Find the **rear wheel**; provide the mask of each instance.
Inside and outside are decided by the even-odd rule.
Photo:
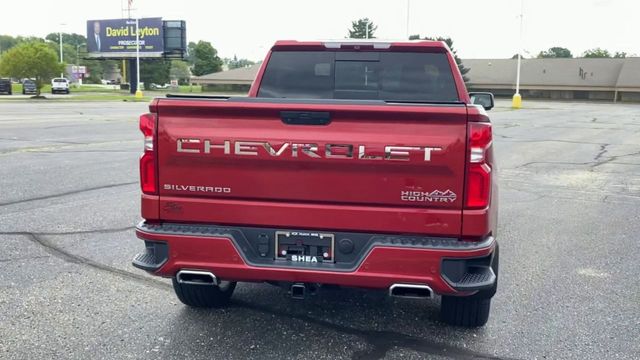
[[[485,325],[488,320],[490,311],[491,298],[478,297],[476,295],[467,297],[442,296],[441,307],[441,318],[445,323],[456,326],[475,327],[479,327]]]
[[[236,286],[236,282],[223,281],[222,280],[218,286],[212,285],[196,285],[179,283],[174,276],[172,280],[174,290],[180,301],[186,305],[193,307],[202,307],[206,308],[223,307],[228,304]]]

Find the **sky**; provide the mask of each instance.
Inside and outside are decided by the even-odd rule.
[[[520,0],[469,0],[447,1],[421,0],[221,0],[133,0],[134,16],[145,17],[161,17],[167,20],[186,20],[188,41],[206,40],[212,43],[222,57],[234,57],[261,60],[275,40],[341,39],[345,37],[352,20],[368,16],[378,27],[376,37],[386,39],[406,39],[408,22],[408,33],[424,36],[447,36],[453,39],[455,48],[462,58],[507,58],[518,52],[520,40],[519,22]],[[555,46],[568,47],[576,57],[587,49],[598,47],[640,55],[640,0],[523,0],[523,21],[522,46],[525,56],[535,56],[539,51]],[[122,6],[128,0],[0,0],[0,34],[44,37],[47,33],[60,31],[86,34],[86,20],[122,18]]]

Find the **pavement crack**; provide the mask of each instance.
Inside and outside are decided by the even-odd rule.
[[[510,140],[504,140],[507,142],[529,143],[552,142],[566,143],[570,144],[593,145],[607,145],[609,146],[614,144],[610,144],[595,142],[588,142],[578,141],[559,139],[525,139],[510,137],[502,135],[497,135],[504,139],[512,139]]]
[[[357,336],[362,338],[373,348],[369,350],[357,352],[353,354],[353,359],[382,359],[394,347],[406,348],[423,353],[458,359],[505,359],[494,355],[486,354],[463,348],[456,347],[442,343],[426,339],[391,331],[363,330],[351,327],[345,326],[322,320],[307,315],[297,314],[293,314],[238,300],[234,300],[231,305],[283,318],[291,318],[311,324],[324,327],[340,333]]]
[[[135,229],[135,226],[127,226],[127,227],[104,229],[78,230],[80,231],[55,232],[27,232],[23,231],[11,232],[0,232],[0,235],[18,235],[33,234],[37,236],[62,236],[84,234],[108,234],[127,231],[130,230]]]
[[[137,282],[159,289],[165,290],[172,287],[168,284],[160,281],[103,264],[82,256],[74,254],[48,241],[42,235],[29,232],[17,232],[13,234],[24,236],[36,244],[44,248],[45,251],[54,256],[64,261],[76,264],[87,266],[92,268],[110,273],[121,278]]]
[[[110,229],[106,229],[84,230],[77,231],[59,232],[43,232],[33,233],[39,236],[63,236],[68,235],[91,234],[109,234],[113,233],[122,232],[135,229],[135,226],[130,226],[126,227],[116,228]]]
[[[531,161],[533,162],[528,162],[517,166],[512,169],[517,169],[539,164],[558,165],[574,165],[577,166],[594,164],[591,162],[581,162],[583,163],[577,162],[558,162],[538,161]]]
[[[612,156],[605,160],[597,162],[592,165],[591,164],[591,169],[595,168],[602,165],[612,162],[619,159],[619,158],[624,157],[640,155],[640,151],[636,152],[630,153],[625,154]]]
[[[94,187],[77,190],[50,195],[32,198],[1,203],[0,202],[0,206],[6,206],[18,204],[35,201],[45,200],[63,197],[77,194],[87,192],[104,189],[127,186],[139,183],[137,182],[129,182],[113,184]]]
[[[10,138],[0,138],[0,140],[8,141],[25,142],[40,142],[69,145],[69,144],[74,145],[85,145],[88,143],[80,142],[63,141],[57,140],[37,139],[32,139]],[[1,153],[5,153],[12,152],[12,150],[10,150],[5,152],[6,151],[0,152]]]
[[[45,256],[27,256],[23,257],[11,258],[0,259],[0,263],[12,262],[16,261],[27,260],[40,259],[44,258],[48,258],[51,256],[47,255]]]
[[[133,150],[79,150],[75,151],[71,150],[72,151],[38,151],[38,153],[43,154],[54,154],[75,153],[139,153],[139,151]]]
[[[600,152],[594,157],[594,161],[598,161],[608,150],[607,151],[607,147],[611,145],[609,144],[604,144],[600,145]]]
[[[45,151],[49,151],[59,149],[96,146],[99,145],[110,145],[117,144],[130,143],[137,142],[137,140],[118,140],[116,141],[107,141],[87,143],[77,142],[58,142],[62,144],[54,145],[56,144],[40,146],[21,148],[13,148],[5,150],[0,151],[0,156],[10,155],[20,153],[37,153]]]

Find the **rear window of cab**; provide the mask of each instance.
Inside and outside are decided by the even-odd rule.
[[[450,102],[459,101],[457,90],[447,55],[443,53],[329,51],[275,51],[271,55],[261,82],[258,97],[269,98],[345,99],[430,102]]]

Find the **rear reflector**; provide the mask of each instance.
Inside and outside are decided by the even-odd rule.
[[[145,152],[140,159],[140,173],[141,189],[143,193],[148,194],[156,194],[157,192],[156,180],[155,171],[155,158],[154,154],[150,154]]]
[[[481,209],[487,207],[489,204],[491,193],[491,165],[488,158],[488,150],[492,142],[492,132],[490,123],[469,123],[469,142],[468,146],[469,150],[465,191],[466,196],[465,201],[465,208],[470,209]]]
[[[156,116],[151,113],[140,115],[139,124],[140,130],[144,136],[144,152],[140,159],[140,177],[141,189],[143,193],[153,195],[158,194],[158,189],[157,180],[155,147],[154,145],[155,141],[154,137],[156,124]]]

